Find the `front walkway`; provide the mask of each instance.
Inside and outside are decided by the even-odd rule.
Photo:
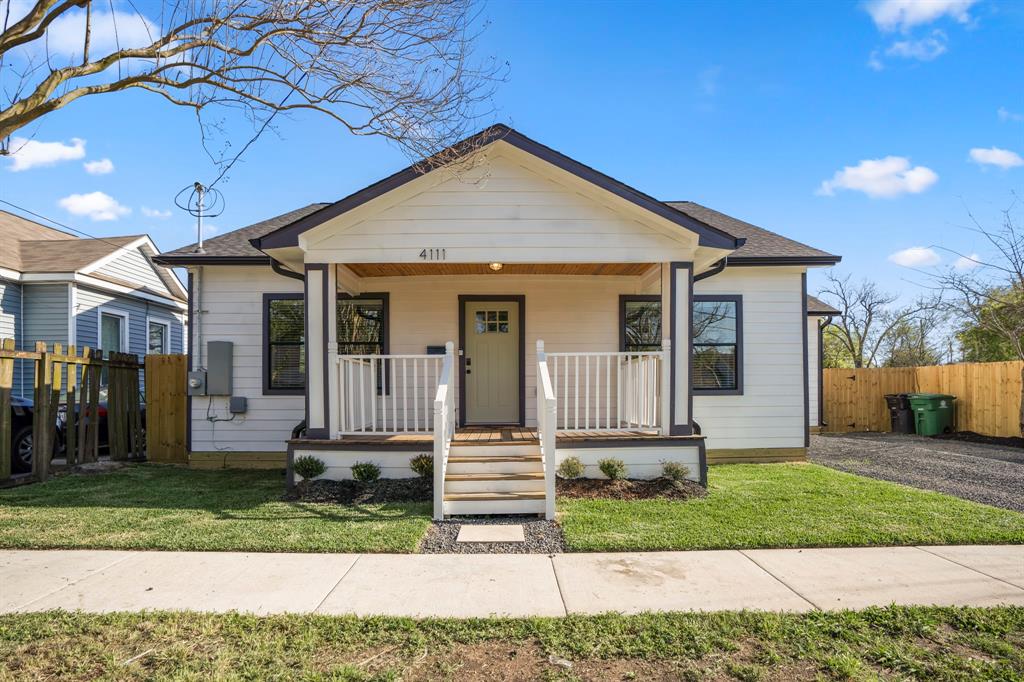
[[[750,609],[780,611],[858,609],[873,605],[1024,605],[1024,546],[922,547],[716,551],[615,554],[505,555],[374,555],[92,551],[0,551],[0,612],[62,609],[95,612],[161,609],[225,612],[234,610],[262,614],[286,612],[427,617],[554,616],[581,613]]]

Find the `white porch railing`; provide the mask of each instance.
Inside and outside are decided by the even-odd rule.
[[[446,355],[337,355],[338,384],[338,435],[430,433],[434,427],[433,401],[442,376]]]
[[[444,520],[444,489],[446,470],[453,437],[456,429],[455,413],[454,342],[447,342],[436,393],[433,403],[434,447],[434,478],[433,493],[434,497],[433,514],[435,520]]]
[[[665,340],[661,351],[626,352],[546,353],[554,397],[558,403],[556,418],[557,430],[602,431],[656,430],[666,433],[669,425],[670,365],[670,342]]]
[[[555,519],[556,448],[557,404],[549,373],[543,340],[537,340],[537,417],[539,438],[544,471],[545,489],[545,517],[549,520]]]

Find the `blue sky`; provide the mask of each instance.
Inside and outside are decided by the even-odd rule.
[[[891,255],[912,247],[927,247],[895,258],[922,266],[940,257],[944,266],[956,259],[932,246],[985,255],[984,244],[965,228],[968,208],[983,222],[994,225],[1016,192],[1024,192],[1024,3],[993,0],[886,1],[869,3],[599,3],[507,2],[495,0],[482,8],[489,25],[476,46],[477,54],[509,63],[508,79],[497,90],[495,119],[665,201],[690,199],[843,256],[840,270],[910,294],[921,277],[890,260]],[[17,160],[0,161],[0,197],[98,236],[147,232],[165,251],[193,241],[194,222],[172,205],[176,191],[196,180],[210,181],[217,173],[201,147],[193,115],[152,95],[134,93],[88,98],[52,115],[29,131],[37,142],[59,142],[63,161],[12,172]],[[263,136],[222,183],[228,209],[212,222],[218,234],[311,202],[336,200],[408,164],[402,153],[379,138],[354,138],[325,118],[309,115],[279,121],[277,135]],[[68,211],[82,204],[66,197],[100,191],[117,202],[91,217]],[[252,128],[238,127],[228,131],[235,146],[247,141]],[[112,171],[93,175],[82,164],[107,159]],[[811,274],[811,290],[821,282],[820,274]]]

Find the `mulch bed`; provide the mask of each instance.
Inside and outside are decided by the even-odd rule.
[[[287,494],[285,499],[295,501],[352,505],[361,504],[376,504],[410,502],[427,502],[433,499],[433,490],[432,481],[422,478],[410,478],[406,479],[382,479],[370,483],[351,480],[329,480],[321,479],[310,481],[303,481],[296,485],[294,490]]]
[[[952,440],[1005,447],[1020,448],[1024,449],[1024,437],[1004,437],[990,436],[968,431],[964,431],[934,436],[934,438],[945,440]]]
[[[587,499],[606,499],[625,500],[658,499],[686,500],[707,497],[707,490],[698,484],[690,481],[675,481],[662,477],[650,480],[623,479],[619,480],[597,479],[557,479],[557,495],[561,497]]]

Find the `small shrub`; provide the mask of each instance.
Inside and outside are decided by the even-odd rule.
[[[668,479],[677,482],[681,482],[688,479],[690,472],[688,467],[678,462],[666,461],[662,461],[663,471],[663,476]]]
[[[625,463],[620,459],[612,458],[599,459],[598,466],[601,472],[608,478],[612,480],[625,479],[627,471]]]
[[[571,456],[562,460],[557,469],[557,474],[560,478],[567,479],[574,479],[581,478],[585,472],[585,468],[581,460],[575,456]]]
[[[312,480],[326,472],[326,467],[323,461],[313,456],[306,455],[296,458],[293,464],[293,468],[294,472],[306,480]]]
[[[422,478],[432,478],[434,471],[434,459],[432,455],[423,453],[415,456],[410,461],[410,468],[418,475]]]
[[[365,482],[367,483],[377,481],[380,477],[381,471],[379,466],[371,462],[356,462],[351,466],[353,477],[356,481]]]

